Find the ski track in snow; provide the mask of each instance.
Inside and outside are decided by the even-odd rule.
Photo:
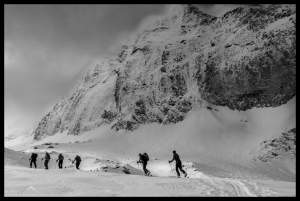
[[[138,175],[114,174],[115,173],[80,171],[74,169],[64,170],[46,170],[26,169],[26,167],[5,166],[5,196],[134,196],[154,196],[158,195],[169,196],[239,196],[243,197],[254,196],[275,196],[279,194],[266,187],[260,188],[256,182],[229,178],[206,177],[205,179],[197,178],[184,178],[150,177],[146,177]]]
[[[219,174],[206,174],[203,167],[203,173],[201,165],[198,171],[194,162],[183,162],[185,170],[190,178],[174,178],[175,170],[171,170],[171,166],[163,160],[157,160],[151,161],[147,167],[153,174],[153,177],[146,177],[140,167],[137,166],[136,162],[126,158],[111,157],[107,158],[82,157],[83,159],[81,166],[84,170],[76,170],[73,165],[66,169],[58,170],[53,162],[56,157],[55,153],[52,154],[52,158],[49,164],[49,170],[40,169],[40,163],[37,164],[37,169],[28,168],[30,154],[5,149],[5,196],[205,196],[232,196],[236,197],[261,196],[294,196],[296,191],[294,186],[295,182],[290,182],[282,183],[269,180],[265,182],[260,182],[253,179],[247,179],[229,178],[224,175],[220,178]],[[65,154],[66,161],[63,166],[68,166],[69,156]],[[219,171],[219,169],[209,168],[213,171]],[[128,170],[130,174],[123,172],[124,169]],[[100,166],[105,168],[99,168]]]

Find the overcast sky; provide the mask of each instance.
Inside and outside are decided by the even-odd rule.
[[[84,74],[87,69],[96,65],[101,58],[115,56],[119,53],[124,42],[132,38],[142,26],[154,19],[165,14],[171,5],[5,5],[4,28],[5,56],[5,136],[15,130],[21,130],[36,127],[43,116],[47,114],[59,100],[71,90],[75,84]],[[239,6],[237,5],[222,5],[202,4],[197,6],[202,11],[215,16],[219,16]]]

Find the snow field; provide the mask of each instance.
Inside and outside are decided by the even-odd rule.
[[[32,136],[24,139],[20,138],[5,142],[5,146],[18,150],[23,150],[24,153],[5,149],[5,196],[23,196],[24,187],[28,188],[32,185],[45,195],[73,196],[77,195],[92,196],[182,196],[295,196],[295,160],[287,157],[283,160],[272,159],[266,163],[251,160],[252,154],[256,152],[261,141],[289,128],[295,127],[295,98],[286,104],[276,108],[256,108],[243,112],[232,111],[226,108],[212,106],[213,110],[204,109],[189,112],[185,120],[176,124],[166,125],[155,124],[143,125],[137,130],[132,132],[123,130],[117,132],[111,129],[111,125],[105,125],[77,136],[69,135],[65,132],[54,135],[37,142],[32,142]],[[177,151],[182,161],[184,169],[190,178],[177,179],[168,177],[176,175],[175,171],[172,172],[168,161],[172,159],[172,150]],[[137,166],[138,154],[147,152],[150,158],[147,167],[156,177],[145,177],[141,165]],[[37,161],[38,169],[29,169],[29,163],[30,153],[34,151],[39,154]],[[52,152],[48,170],[44,170],[40,158],[44,156],[45,151]],[[60,152],[65,156],[63,167],[68,169],[59,170],[55,161]],[[69,159],[74,159],[76,155],[80,155],[82,159],[80,166],[81,171],[77,171]],[[46,188],[56,189],[61,188],[66,190],[58,194],[47,192]],[[42,185],[36,185],[42,177],[46,182]],[[108,180],[111,185],[105,186]],[[62,181],[56,181],[57,176]],[[33,194],[37,191],[31,189]],[[41,173],[40,177],[35,173]],[[171,167],[175,166],[173,161]],[[19,186],[18,190],[13,189]]]

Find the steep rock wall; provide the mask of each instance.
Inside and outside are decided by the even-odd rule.
[[[218,18],[208,15],[189,5],[183,6],[173,6],[172,11],[164,18],[150,26],[138,35],[134,43],[123,47],[117,58],[105,61],[88,72],[78,84],[75,90],[66,96],[43,118],[38,127],[34,132],[36,140],[68,129],[70,134],[76,135],[107,123],[115,122],[111,128],[134,130],[141,124],[156,122],[164,124],[176,123],[183,120],[186,113],[191,110],[196,110],[200,107],[207,107],[207,103],[227,107],[233,110],[243,111],[256,107],[276,107],[285,103],[296,95],[295,87],[296,67],[296,26],[295,5],[251,5],[233,10]]]

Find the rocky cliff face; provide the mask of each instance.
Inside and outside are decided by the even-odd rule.
[[[206,107],[206,102],[220,106],[226,106],[233,110],[243,111],[256,107],[276,107],[285,103],[296,95],[295,87],[296,83],[296,22],[295,5],[251,5],[233,10],[220,17],[214,17],[199,11],[195,6],[174,6],[172,12],[164,18],[158,21],[138,35],[134,43],[123,47],[119,55],[114,59],[104,61],[88,72],[78,84],[75,90],[66,96],[43,118],[35,132],[35,139],[39,140],[49,135],[68,130],[69,134],[77,135],[106,123],[115,122],[112,128],[117,130],[121,129],[134,130],[141,124],[156,122],[163,124],[176,123],[183,120],[187,112],[202,107]]]

